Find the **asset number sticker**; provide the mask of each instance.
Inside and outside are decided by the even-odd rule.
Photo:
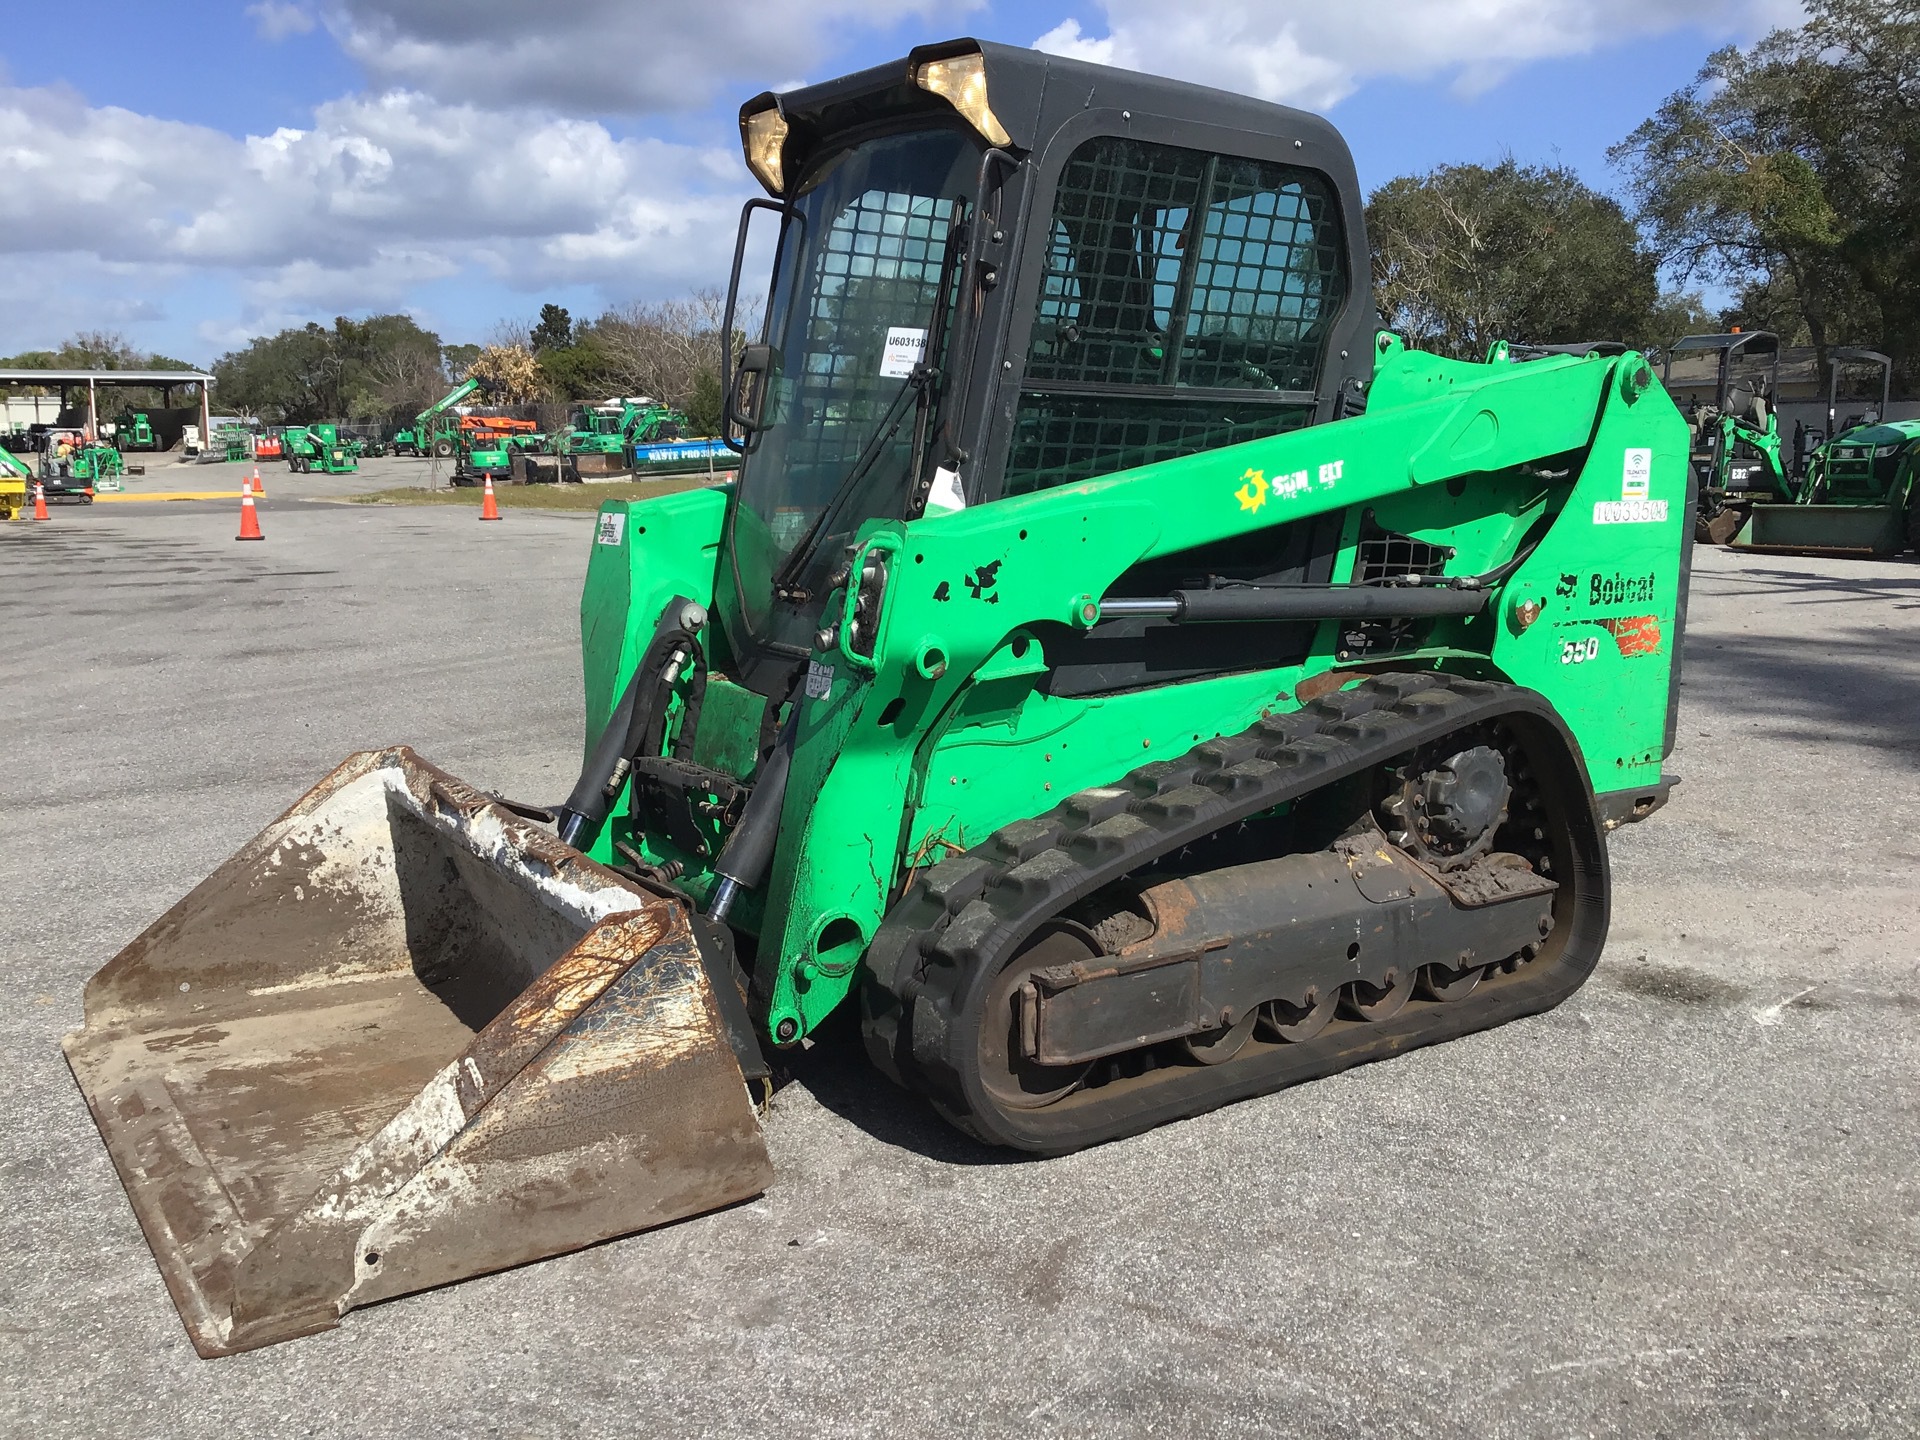
[[[1560,661],[1563,665],[1584,663],[1597,658],[1600,647],[1598,637],[1591,637],[1584,640],[1570,640],[1561,642],[1561,650]]]
[[[599,515],[595,542],[602,545],[618,546],[623,543],[625,514],[617,512],[606,512]]]
[[[814,699],[825,699],[830,692],[835,674],[835,667],[810,660],[805,683],[805,692],[808,697]]]
[[[884,378],[908,378],[923,358],[927,335],[927,329],[916,327],[890,327],[887,331],[878,373]]]
[[[1645,500],[1649,495],[1652,465],[1652,450],[1648,448],[1627,448],[1624,453],[1622,495],[1623,500]]]
[[[1639,500],[1599,501],[1594,503],[1593,521],[1595,525],[1613,524],[1664,523],[1668,518],[1668,500]]]

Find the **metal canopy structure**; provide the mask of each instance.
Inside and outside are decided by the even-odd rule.
[[[70,370],[23,368],[0,368],[0,385],[36,384],[49,386],[94,383],[128,386],[161,387],[198,383],[211,384],[214,378],[212,374],[195,370]]]
[[[198,385],[200,400],[200,432],[204,440],[211,433],[209,391],[214,379],[213,374],[196,370],[111,370],[0,368],[0,386],[30,385],[65,390],[82,385],[87,386],[88,398],[86,434],[90,441],[98,437],[97,391],[100,387],[141,388],[160,388],[163,392],[163,401],[171,398],[167,393],[178,385]]]

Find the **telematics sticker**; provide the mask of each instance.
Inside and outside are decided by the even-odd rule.
[[[1652,463],[1652,452],[1650,448],[1627,448],[1624,454],[1622,496],[1624,500],[1646,499],[1649,494]]]
[[[1631,499],[1629,500],[1595,502],[1592,522],[1597,525],[1610,524],[1663,523],[1668,519],[1668,500]]]
[[[879,373],[884,378],[908,378],[923,356],[927,334],[926,328],[892,327],[887,332]]]
[[[810,660],[805,683],[805,693],[811,699],[821,699],[827,697],[830,692],[835,673],[834,667]]]
[[[619,546],[623,543],[625,514],[616,512],[606,512],[599,515],[596,537],[596,542],[602,545]]]

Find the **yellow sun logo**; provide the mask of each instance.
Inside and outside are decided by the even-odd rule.
[[[1255,512],[1265,504],[1269,487],[1262,471],[1250,469],[1243,473],[1243,485],[1234,493],[1243,511],[1250,513]]]

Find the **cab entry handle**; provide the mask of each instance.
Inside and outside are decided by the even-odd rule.
[[[749,437],[765,428],[760,418],[765,402],[766,380],[773,367],[773,348],[764,342],[744,346],[732,369],[731,384],[725,403],[725,418],[727,429]]]

